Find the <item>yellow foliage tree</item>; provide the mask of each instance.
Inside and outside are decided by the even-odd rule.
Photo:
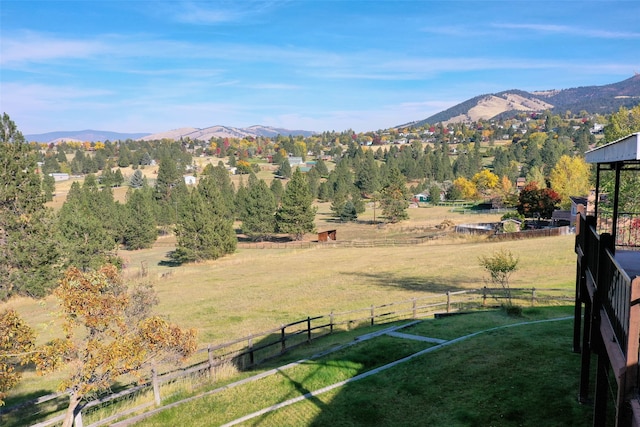
[[[571,203],[570,196],[583,196],[587,195],[591,187],[590,182],[590,167],[583,158],[562,155],[554,167],[549,176],[552,190],[555,190],[562,199],[560,205],[561,209],[569,209]]]
[[[454,180],[453,184],[459,191],[462,198],[467,200],[474,199],[478,198],[478,191],[476,185],[471,181],[463,177],[460,177]]]
[[[486,195],[492,190],[496,188],[500,180],[498,176],[487,169],[483,169],[472,177],[472,181],[475,185],[478,191]]]
[[[162,360],[174,360],[187,357],[196,349],[196,330],[183,330],[157,316],[151,316],[151,307],[158,302],[152,289],[147,286],[140,286],[130,290],[123,282],[115,266],[106,266],[97,271],[83,272],[75,268],[67,270],[54,294],[60,300],[64,337],[56,339],[42,348],[35,360],[39,373],[47,373],[64,364],[69,366],[70,376],[60,384],[59,390],[68,392],[70,400],[63,426],[71,426],[81,400],[94,393],[108,389],[119,376],[126,374],[142,377],[144,368]]]

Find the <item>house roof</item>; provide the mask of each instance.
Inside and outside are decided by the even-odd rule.
[[[585,154],[585,159],[587,163],[607,163],[640,160],[640,131],[615,141],[588,151]]]

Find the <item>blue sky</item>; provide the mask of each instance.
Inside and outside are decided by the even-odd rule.
[[[424,118],[477,95],[516,88],[531,91],[615,83],[640,72],[640,1],[430,1],[426,0],[400,1],[313,0],[233,1],[96,1],[1,0],[0,11],[0,106],[25,134],[84,129],[154,133],[182,127],[206,127],[216,125],[240,127],[259,125],[319,131],[353,129],[357,132],[382,129]]]

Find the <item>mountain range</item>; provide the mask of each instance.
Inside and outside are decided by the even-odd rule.
[[[132,139],[137,140],[151,140],[188,138],[208,141],[212,138],[241,138],[262,136],[267,137],[274,137],[278,135],[301,135],[305,137],[315,134],[313,131],[291,130],[266,126],[255,125],[247,128],[238,128],[226,126],[214,126],[201,129],[188,127],[176,129],[154,134],[146,133],[122,133],[107,131],[92,130],[74,131],[59,131],[40,134],[34,134],[24,135],[26,140],[44,143],[52,143],[76,141],[82,142],[87,141],[91,142],[108,140],[112,141]]]
[[[492,94],[479,95],[425,119],[404,124],[397,127],[420,126],[427,124],[469,122],[503,118],[507,118],[521,112],[530,113],[549,110],[555,114],[563,115],[568,111],[577,114],[583,111],[593,114],[611,114],[623,106],[629,108],[640,104],[640,73],[633,76],[620,82],[601,86],[589,86],[557,90],[547,90],[530,92],[514,89]],[[212,138],[274,137],[278,135],[312,136],[316,131],[294,130],[257,125],[243,128],[218,125],[205,128],[186,127],[153,134],[145,133],[122,133],[107,131],[86,130],[82,131],[60,131],[41,134],[24,135],[28,141],[55,143],[61,141],[96,141],[136,139],[148,140],[189,138],[208,141]]]
[[[504,118],[514,115],[519,112],[541,112],[548,110],[555,114],[563,115],[568,111],[577,114],[583,110],[593,114],[608,114],[618,111],[620,107],[630,108],[640,103],[640,74],[636,74],[632,77],[621,82],[600,86],[589,86],[558,90],[549,90],[530,92],[514,89],[492,94],[479,95],[423,120],[409,123],[409,125],[420,126],[425,124],[471,122],[482,119],[486,120]]]

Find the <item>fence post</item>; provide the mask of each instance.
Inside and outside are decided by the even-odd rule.
[[[214,366],[213,353],[211,348],[211,344],[207,344],[207,349],[209,368],[209,377],[215,381],[215,370]]]
[[[447,307],[446,312],[449,313],[450,311],[451,300],[450,295],[450,291],[448,291],[446,292],[447,300]]]
[[[286,326],[284,325],[282,325],[281,330],[281,353],[284,353],[286,350],[286,343],[285,330]]]
[[[250,365],[253,366],[254,364],[254,356],[253,345],[253,341],[252,337],[249,337],[248,341],[249,357],[250,361]]]
[[[77,409],[77,413],[74,418],[73,425],[76,427],[83,427],[82,411],[82,407],[78,407]]]
[[[416,300],[415,296],[413,299],[412,297],[412,318],[415,319],[417,318],[417,311],[416,306],[417,308]]]
[[[152,382],[153,386],[154,398],[156,406],[160,406],[161,402],[159,386],[157,375],[157,371],[155,367],[155,366],[151,368],[152,376]]]
[[[487,287],[485,285],[482,290],[482,305],[483,307],[486,306],[487,291]]]
[[[309,316],[307,318],[307,343],[310,343],[311,341],[311,320]]]
[[[334,333],[333,332],[334,322],[334,313],[332,310],[330,313],[330,334]]]
[[[536,289],[534,286],[532,289],[531,306],[533,306],[535,305],[536,293]]]
[[[375,306],[371,305],[370,313],[371,319],[371,326],[375,325],[374,324],[374,307]]]

